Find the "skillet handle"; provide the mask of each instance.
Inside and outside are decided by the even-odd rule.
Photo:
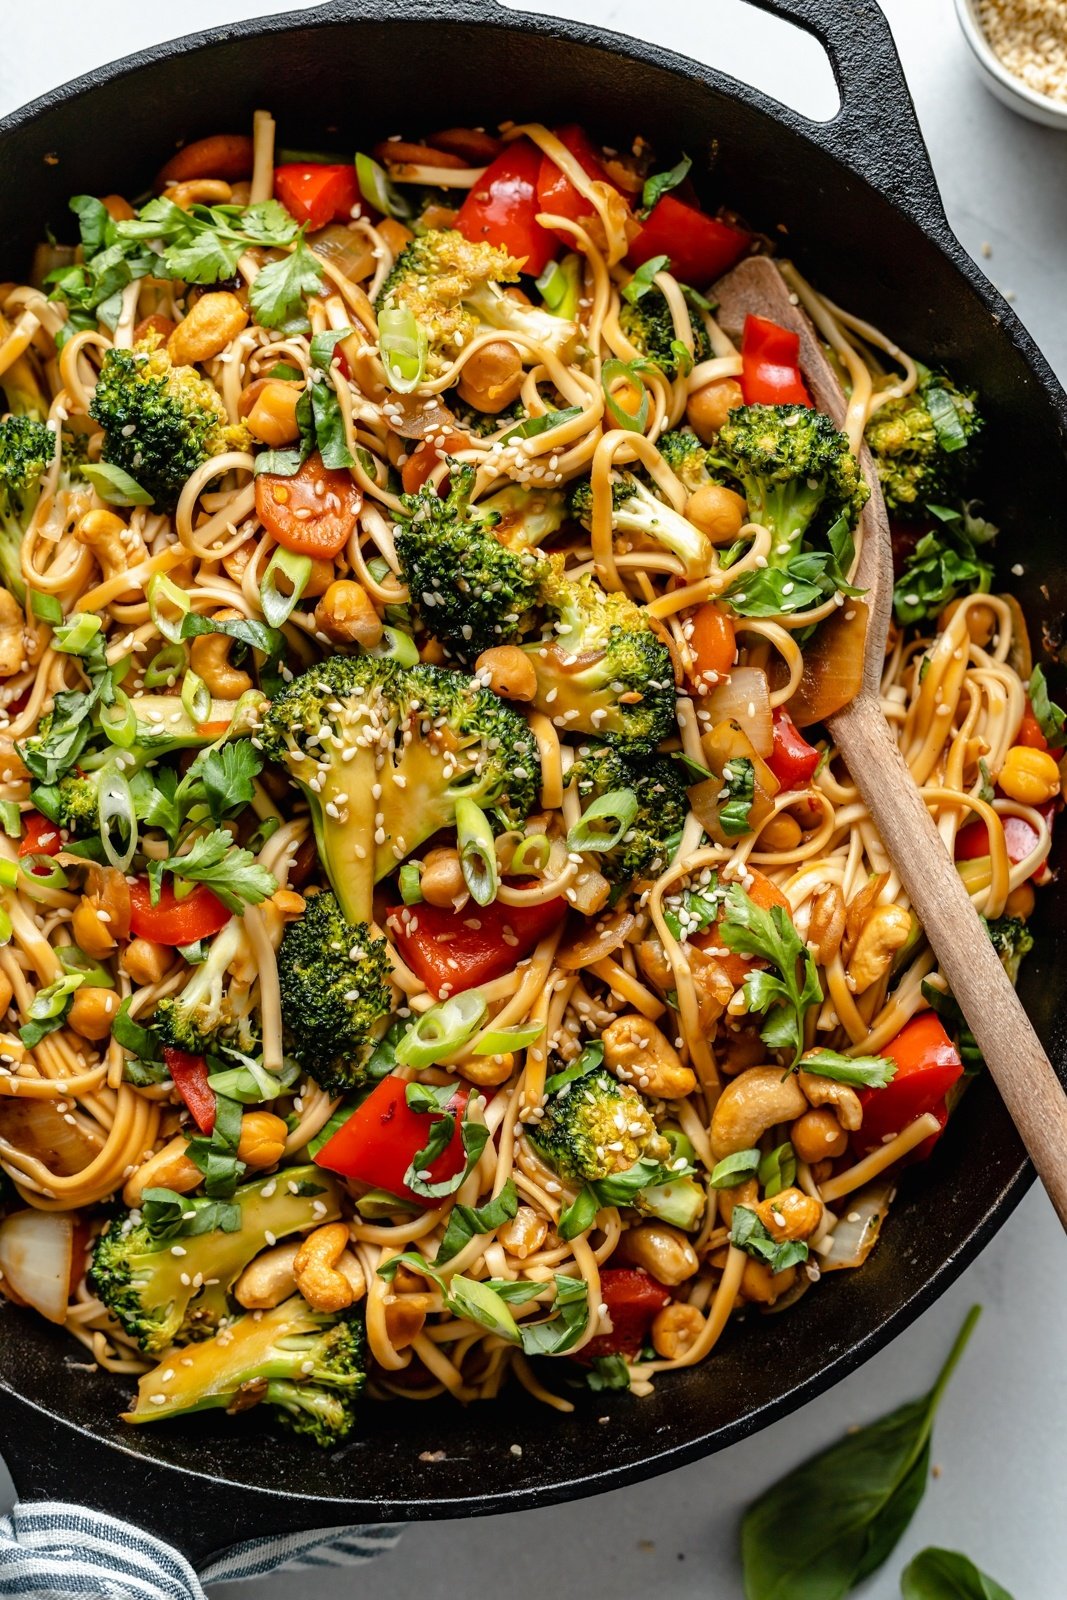
[[[0,1384],[0,1453],[11,1475],[20,1502],[58,1501],[76,1504],[134,1524],[179,1549],[195,1570],[204,1566],[210,1556],[242,1541],[349,1521],[341,1508],[303,1496],[266,1493],[211,1476],[210,1457],[206,1457],[199,1492],[192,1492],[190,1475],[68,1425]]]
[[[817,38],[828,55],[840,96],[840,110],[832,120],[821,123],[802,118],[805,134],[835,159],[844,160],[874,187],[930,231],[950,232],[943,205],[890,25],[877,0],[745,0],[749,4],[801,26]]]

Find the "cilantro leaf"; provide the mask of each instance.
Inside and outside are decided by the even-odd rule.
[[[246,904],[256,905],[274,893],[277,883],[271,873],[257,863],[251,852],[236,846],[229,832],[217,829],[197,838],[186,854],[172,856],[150,863],[148,870],[154,904],[158,899],[163,873],[169,871],[176,877],[207,885],[231,912],[242,914]]]
[[[243,739],[210,748],[192,766],[190,774],[194,771],[202,786],[212,820],[218,825],[225,817],[249,804],[254,798],[254,778],[262,770],[263,760],[249,740]]]
[[[828,1049],[806,1051],[800,1063],[802,1070],[855,1087],[883,1088],[888,1085],[896,1075],[897,1067],[892,1060],[882,1056],[849,1057]]]
[[[249,293],[249,303],[255,319],[261,326],[289,332],[303,331],[307,325],[303,301],[305,295],[317,292],[321,288],[323,279],[321,265],[301,237],[294,250],[281,260],[269,263],[257,275]]]

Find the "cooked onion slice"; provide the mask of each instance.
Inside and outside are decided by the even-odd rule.
[[[0,1271],[16,1296],[53,1323],[62,1324],[66,1318],[69,1297],[74,1235],[73,1215],[28,1209],[10,1215],[0,1225]]]

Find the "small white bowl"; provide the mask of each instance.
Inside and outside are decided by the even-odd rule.
[[[1010,72],[991,47],[979,21],[975,0],[954,0],[959,24],[970,49],[974,66],[980,78],[993,95],[1010,108],[1033,121],[1067,131],[1067,105],[1032,89]]]

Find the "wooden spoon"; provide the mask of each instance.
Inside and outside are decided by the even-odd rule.
[[[1067,1097],[1040,1043],[902,757],[894,735],[881,710],[880,689],[892,603],[893,575],[889,525],[873,462],[865,447],[859,459],[872,493],[861,518],[863,537],[855,584],[864,590],[868,614],[862,685],[855,699],[828,718],[828,725],[915,910],[932,949],[1065,1229],[1067,1225]],[[772,260],[751,257],[718,283],[719,317],[726,332],[739,339],[747,313],[766,316],[800,335],[800,366],[818,407],[842,424],[846,407],[841,388],[806,315],[790,298],[790,292]]]

